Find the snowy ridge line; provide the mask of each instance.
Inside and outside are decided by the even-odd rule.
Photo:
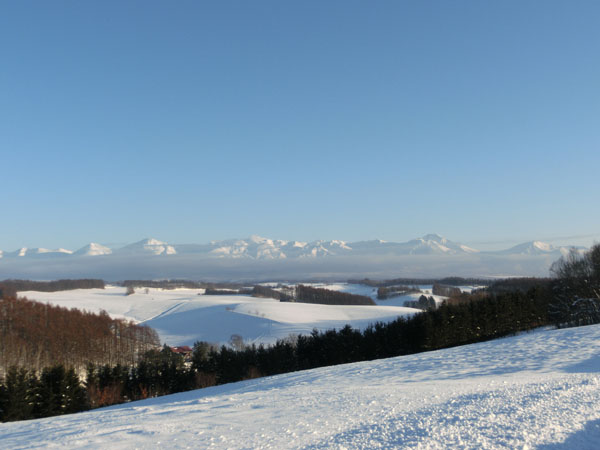
[[[174,304],[174,305],[169,307],[160,313],[154,316],[148,318],[147,321],[149,321],[157,319],[161,317],[165,316],[174,311],[182,305],[188,302],[184,301],[182,301],[182,302]]]

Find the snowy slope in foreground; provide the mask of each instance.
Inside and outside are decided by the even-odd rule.
[[[490,342],[404,357],[325,368],[248,381],[132,403],[75,415],[16,423],[0,424],[0,441],[5,449],[53,447],[84,448],[341,448],[498,449],[595,449],[600,447],[600,325],[573,329],[543,331]]]

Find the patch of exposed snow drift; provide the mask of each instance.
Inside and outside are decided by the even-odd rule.
[[[489,342],[408,356],[318,369],[253,380],[120,405],[80,414],[0,425],[0,440],[4,449],[23,449],[47,447],[94,448],[320,448],[493,449],[535,448],[568,450],[597,449],[600,441],[600,352],[600,325],[565,330],[547,330]]]

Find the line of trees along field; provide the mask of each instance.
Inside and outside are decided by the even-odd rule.
[[[295,297],[292,301],[303,303],[321,304],[330,305],[377,305],[370,297],[320,288],[316,288],[299,284],[295,289]]]
[[[98,279],[65,279],[53,281],[9,280],[0,281],[0,297],[16,297],[18,292],[28,291],[49,292],[53,292],[80,289],[105,289],[105,281]]]
[[[382,287],[387,287],[404,285],[408,286],[431,285],[437,283],[454,286],[471,286],[475,285],[480,286],[487,286],[491,284],[492,280],[488,279],[453,277],[446,277],[444,278],[399,278],[384,280],[373,280],[368,278],[360,279],[352,279],[348,280],[348,283],[353,284],[361,284],[377,288]]]

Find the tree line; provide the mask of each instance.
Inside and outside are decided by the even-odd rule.
[[[377,298],[380,300],[384,300],[398,296],[402,296],[413,293],[419,293],[423,292],[416,286],[411,287],[403,285],[398,285],[396,286],[382,286],[377,289]]]
[[[259,298],[271,298],[282,301],[293,301],[293,294],[294,290],[293,287],[285,287],[279,290],[274,289],[270,287],[261,285],[255,285],[252,290],[252,296]]]
[[[331,305],[377,305],[370,297],[325,289],[321,288],[316,288],[299,284],[295,289],[295,293],[293,301],[301,303],[307,303]]]
[[[373,287],[387,287],[403,285],[417,286],[420,285],[432,285],[436,283],[439,283],[452,286],[470,286],[474,285],[481,286],[488,286],[493,282],[489,279],[472,278],[454,277],[436,278],[399,278],[384,280],[373,280],[368,278],[360,279],[352,279],[348,280],[348,283],[353,284],[361,284]]]
[[[78,289],[104,289],[105,285],[104,281],[99,279],[65,279],[53,281],[39,281],[23,280],[9,279],[0,282],[0,297],[16,297],[18,291],[24,291],[53,292]]]
[[[125,287],[131,287],[135,288],[144,287],[170,290],[179,288],[194,289],[223,289],[238,290],[246,286],[238,283],[226,282],[217,283],[213,282],[193,281],[176,279],[174,280],[167,279],[169,280],[126,280],[121,283]]]
[[[490,285],[485,288],[486,291],[493,293],[510,292],[518,290],[524,292],[528,291],[528,290],[537,286],[550,286],[553,278],[525,277],[520,277],[516,278],[512,278],[493,281]]]

